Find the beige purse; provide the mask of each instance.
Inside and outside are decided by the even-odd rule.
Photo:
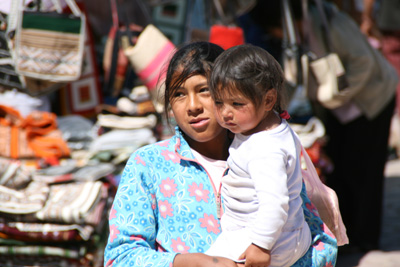
[[[165,78],[165,69],[175,49],[174,45],[158,28],[151,24],[148,24],[139,36],[135,45],[125,46],[124,51],[125,54],[128,58],[134,70],[140,79],[150,92],[155,102],[161,103],[159,96],[161,96],[162,88],[158,85],[162,84]]]
[[[325,40],[327,53],[325,55],[318,57],[311,52],[306,56],[302,56],[302,60],[303,70],[305,70],[304,77],[308,93],[308,97],[312,100],[317,101],[325,107],[329,109],[335,109],[343,104],[341,94],[345,93],[345,89],[349,87],[346,77],[345,70],[339,57],[336,53],[333,52],[330,46],[329,29],[329,25],[321,0],[316,0],[318,12],[322,21],[323,33],[323,39]],[[308,18],[308,8],[307,1],[303,0],[303,16],[304,20],[303,25],[303,31],[309,39],[305,41],[311,46],[313,41],[312,36],[311,22]],[[316,41],[313,45],[315,47],[320,46]],[[319,47],[320,51],[324,50]]]
[[[336,108],[342,105],[343,103],[340,97],[341,92],[348,86],[345,74],[345,71],[340,59],[336,53],[330,53],[325,56],[315,60],[309,61],[309,69],[315,80],[315,87],[309,84],[308,89],[308,94],[310,99],[314,99],[318,101],[327,108],[332,109]],[[308,58],[303,58],[306,60]]]

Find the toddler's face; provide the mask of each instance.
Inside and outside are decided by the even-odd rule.
[[[234,133],[249,134],[258,126],[265,116],[266,112],[264,105],[257,107],[247,98],[240,93],[236,92],[232,94],[226,94],[220,99],[215,99],[215,115],[219,124],[223,127],[228,129]]]

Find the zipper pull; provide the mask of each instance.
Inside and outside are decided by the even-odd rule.
[[[220,192],[218,192],[217,197],[217,215],[218,219],[221,219],[221,196]]]

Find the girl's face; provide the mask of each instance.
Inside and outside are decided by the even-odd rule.
[[[271,113],[271,111],[275,102],[274,99],[270,99],[271,91],[271,90],[267,93],[258,107],[255,105],[247,98],[237,91],[232,94],[227,94],[221,99],[217,99],[215,102],[216,109],[215,110],[217,120],[221,126],[228,129],[235,134],[239,133],[247,135],[263,130],[269,127],[269,123],[266,119]]]
[[[207,85],[207,79],[203,76],[197,75],[189,78],[178,88],[172,97],[171,102],[171,107],[176,121],[181,130],[186,134],[186,138],[190,146],[201,153],[200,148],[207,142],[221,142],[225,143],[226,135],[226,130],[219,125],[214,115],[214,104]]]

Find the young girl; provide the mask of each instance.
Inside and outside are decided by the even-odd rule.
[[[236,134],[229,150],[229,157],[227,161],[229,168],[228,174],[222,178],[222,197],[224,212],[221,221],[222,233],[206,254],[226,257],[234,260],[245,259],[245,266],[291,266],[306,253],[311,243],[311,233],[303,215],[301,195],[302,181],[300,158],[301,145],[297,136],[285,120],[288,116],[282,107],[284,84],[284,77],[279,63],[264,49],[250,45],[241,45],[227,50],[217,58],[209,82],[210,91],[215,103],[216,118],[220,125]]]

